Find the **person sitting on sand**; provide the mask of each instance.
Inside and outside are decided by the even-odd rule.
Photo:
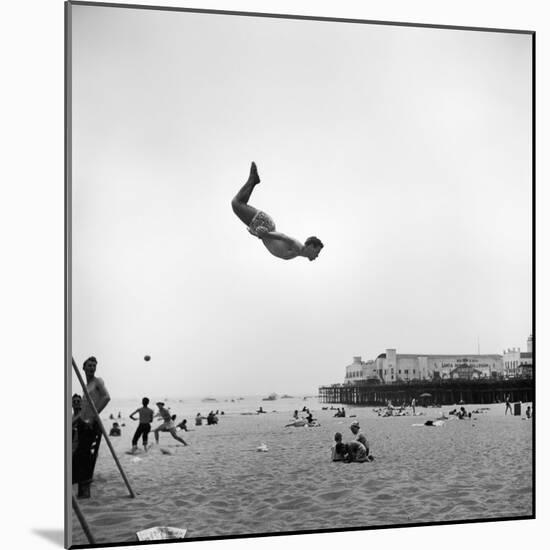
[[[189,431],[187,427],[187,421],[186,419],[182,419],[184,420],[178,424],[177,427],[184,431]]]
[[[248,231],[254,236],[260,239],[271,254],[285,260],[293,259],[299,256],[308,258],[311,262],[317,258],[324,245],[317,237],[308,237],[304,244],[295,239],[277,231],[273,219],[266,213],[247,204],[255,187],[261,182],[257,169],[256,164],[252,161],[248,180],[232,200],[232,208],[237,217],[248,227]]]
[[[162,431],[169,432],[172,436],[175,439],[181,443],[186,446],[188,445],[184,440],[177,435],[176,428],[169,411],[165,408],[165,404],[162,402],[157,402],[158,412],[154,417],[159,417],[163,420],[162,424],[153,430],[154,435],[156,443],[159,444],[159,432]]]
[[[531,408],[529,405],[526,409],[526,418],[529,419],[531,418]]]
[[[348,454],[348,446],[342,442],[342,435],[340,432],[336,432],[334,438],[335,444],[332,448],[332,461],[344,461]]]
[[[360,441],[355,440],[347,444],[347,454],[345,458],[345,462],[364,462],[369,460],[368,452],[364,445]]]
[[[350,426],[350,429],[355,436],[357,441],[365,447],[367,456],[369,456],[370,446],[368,441],[364,434],[361,431],[360,426],[358,421],[353,421]]]
[[[295,410],[293,416],[293,418],[297,420],[299,418],[298,411],[299,410]]]
[[[117,437],[121,436],[121,431],[120,426],[118,422],[114,422],[111,429],[110,430],[109,436],[113,437]]]
[[[132,452],[137,451],[137,444],[141,435],[144,450],[147,451],[148,435],[151,429],[151,424],[153,420],[154,412],[149,406],[148,408],[149,400],[146,396],[142,400],[142,407],[137,409],[129,415],[130,419],[135,420],[134,414],[139,414],[139,424],[132,439]]]

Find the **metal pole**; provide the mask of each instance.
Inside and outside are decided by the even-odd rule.
[[[87,400],[91,407],[93,412],[96,417],[103,435],[110,450],[114,460],[119,470],[129,492],[131,498],[135,498],[135,495],[132,489],[124,471],[120,463],[113,447],[93,401],[88,392],[87,388],[75,362],[74,358],[72,358],[72,365],[77,376],[80,382]]]
[[[72,506],[76,514],[82,528],[90,544],[96,544],[95,540],[85,519],[81,511],[77,501],[72,494]]]

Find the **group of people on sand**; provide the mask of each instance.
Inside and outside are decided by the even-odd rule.
[[[361,431],[359,421],[355,421],[350,424],[350,429],[355,439],[347,443],[342,442],[342,433],[337,432],[334,437],[335,444],[332,448],[332,461],[355,462],[371,462],[375,459],[370,453],[370,445],[365,435]]]
[[[218,418],[219,411],[217,410],[215,413],[211,410],[206,417],[203,417],[201,413],[200,412],[196,414],[195,421],[195,425],[198,426],[202,426],[202,422],[205,418],[206,419],[207,423],[207,425],[213,425],[218,424],[219,419]],[[223,415],[224,413],[222,410],[221,414]]]
[[[301,411],[307,413],[305,417],[300,417],[298,410],[294,410],[293,417],[289,424],[286,424],[285,427],[301,427],[305,426],[312,427],[319,427],[320,425],[316,419],[308,408],[304,407]]]
[[[186,419],[177,426],[175,425],[176,415],[172,415],[166,407],[164,402],[156,402],[158,410],[156,414],[149,406],[150,399],[145,396],[142,400],[142,406],[131,413],[129,417],[135,421],[140,421],[132,439],[132,452],[138,451],[138,442],[141,436],[144,450],[148,451],[148,438],[154,418],[158,418],[163,422],[153,430],[155,441],[158,444],[160,440],[160,432],[168,432],[176,440],[186,446],[189,444],[182,438],[178,436],[177,431],[178,427],[187,432]],[[135,418],[136,413],[139,417]]]
[[[99,416],[111,399],[103,379],[95,376],[98,362],[95,357],[91,355],[84,363],[82,367],[86,377],[86,392],[89,397],[75,393],[72,397],[72,484],[78,484],[78,498],[90,498],[90,490],[101,440],[102,432]],[[138,442],[141,436],[144,450],[148,450],[148,435],[154,418],[159,418],[163,422],[152,431],[158,444],[160,432],[168,432],[175,439],[184,445],[188,445],[177,433],[175,422],[175,415],[171,415],[163,402],[157,402],[158,411],[156,415],[149,407],[149,399],[145,396],[142,400],[142,407],[138,408],[129,417],[135,421],[139,419],[139,424],[132,439],[132,452],[137,451]],[[121,426],[116,421],[111,429],[111,436],[121,436]],[[179,426],[186,425],[184,420]],[[139,414],[139,418],[134,417]]]

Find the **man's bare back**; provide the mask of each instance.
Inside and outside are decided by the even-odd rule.
[[[303,244],[298,240],[276,231],[276,227],[271,217],[264,212],[248,204],[252,191],[261,182],[257,169],[256,164],[252,161],[248,180],[233,199],[232,204],[233,211],[246,226],[251,234],[260,239],[271,254],[281,259],[288,260],[301,256],[306,257],[311,261],[316,259],[324,244],[316,237],[309,237]]]

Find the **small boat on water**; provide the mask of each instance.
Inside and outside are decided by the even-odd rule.
[[[218,401],[214,398],[207,397],[202,399],[202,402],[216,402]]]
[[[293,396],[285,394],[284,393],[281,397],[281,399],[289,399],[293,398]]]
[[[262,399],[262,401],[273,401],[277,399],[277,395],[276,393],[272,393],[267,397]]]

